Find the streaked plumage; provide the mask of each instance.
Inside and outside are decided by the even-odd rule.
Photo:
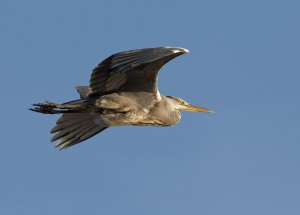
[[[180,110],[204,112],[212,112],[204,108],[194,106],[176,97],[160,95],[157,86],[157,78],[160,68],[169,61],[178,56],[189,52],[187,49],[174,47],[159,47],[157,48],[150,48],[127,51],[115,54],[102,61],[93,71],[90,80],[90,86],[80,86],[76,88],[80,95],[80,99],[68,102],[63,104],[47,103],[34,104],[34,108],[29,110],[47,114],[56,114],[63,113],[50,133],[56,133],[50,141],[60,140],[56,145],[61,149],[66,148],[83,141],[111,126],[124,126],[128,125],[143,126],[169,126],[177,124],[180,119]]]

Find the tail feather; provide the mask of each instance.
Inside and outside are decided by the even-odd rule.
[[[88,86],[77,86],[76,88],[78,92],[79,93],[81,98],[83,99],[88,97],[92,92],[91,88]]]
[[[56,126],[51,130],[51,133],[59,132],[55,134],[51,140],[52,142],[58,140],[59,141],[56,146],[61,149],[67,148],[71,146],[79,143],[93,136],[107,128],[108,126],[103,123],[100,118],[97,114],[89,113],[64,113],[58,121]]]

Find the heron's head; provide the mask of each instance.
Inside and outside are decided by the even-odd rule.
[[[214,112],[208,109],[201,107],[194,106],[187,102],[177,97],[172,96],[168,96],[166,97],[170,99],[170,101],[175,109],[179,111],[186,111],[201,112],[214,113]]]

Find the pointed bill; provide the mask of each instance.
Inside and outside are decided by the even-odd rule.
[[[199,107],[191,105],[187,105],[186,107],[185,105],[185,110],[187,111],[202,112],[210,113],[214,113],[214,111],[201,107]]]

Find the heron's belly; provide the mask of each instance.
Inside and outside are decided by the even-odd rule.
[[[141,110],[143,111],[127,112],[124,113],[109,111],[104,112],[101,116],[102,121],[108,125],[113,126],[125,126],[129,125],[140,126],[171,126],[177,124],[179,120],[174,121],[174,120],[158,118],[152,117],[154,116],[149,115],[149,112],[145,110]]]
[[[117,126],[136,125],[142,125],[142,122],[145,121],[147,115],[147,111],[141,111],[121,112],[117,112],[110,110],[105,110],[101,115],[101,119],[107,124],[111,126]]]

